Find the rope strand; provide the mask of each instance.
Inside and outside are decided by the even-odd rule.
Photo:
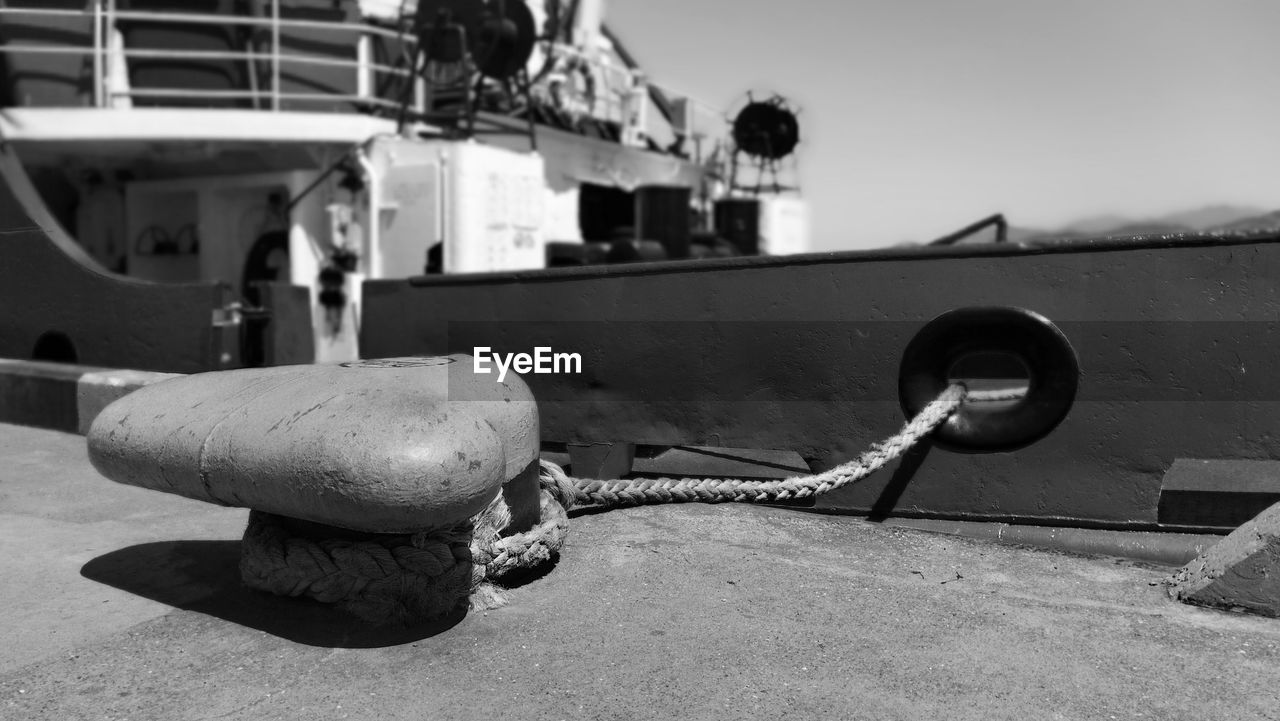
[[[968,392],[962,384],[953,384],[905,425],[899,433],[865,451],[860,457],[819,474],[766,481],[710,478],[704,479],[676,479],[595,480],[570,478],[559,465],[545,460],[541,461],[543,483],[572,487],[575,492],[573,500],[575,506],[587,505],[617,507],[664,503],[702,502],[707,503],[738,502],[764,503],[811,498],[864,478],[900,456],[954,413],[965,400]]]

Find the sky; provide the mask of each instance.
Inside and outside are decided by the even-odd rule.
[[[1280,210],[1280,3],[1275,0],[793,0],[607,0],[607,22],[657,83],[726,110],[740,106],[748,90],[763,98],[777,91],[801,110],[802,144],[797,159],[802,188],[810,207],[814,250],[870,248],[933,239],[998,211],[1016,226],[1049,230],[1088,217],[1115,214],[1141,219],[1220,203]]]

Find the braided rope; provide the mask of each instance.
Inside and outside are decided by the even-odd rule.
[[[413,619],[432,618],[455,610],[483,579],[483,569],[477,574],[472,558],[472,520],[431,533],[384,535],[367,534],[360,540],[317,538],[292,528],[289,519],[258,511],[251,511],[241,546],[240,572],[246,586],[278,595],[309,598],[322,603],[335,604],[370,622],[405,622]]]
[[[900,432],[881,443],[875,444],[858,458],[818,474],[770,481],[750,481],[735,479],[682,479],[674,478],[619,480],[608,481],[570,478],[557,464],[542,460],[542,478],[557,484],[569,484],[575,489],[574,504],[619,507],[649,504],[699,502],[709,503],[738,502],[764,503],[811,498],[864,478],[900,456],[954,413],[965,400],[968,392],[963,385],[953,384],[907,423]],[[1003,400],[1014,395],[986,393],[982,400]]]
[[[317,538],[324,528],[310,533],[299,531],[289,519],[253,510],[241,544],[240,572],[248,587],[278,595],[309,598],[322,603],[336,605],[367,621],[401,623],[426,620],[448,614],[470,601],[471,608],[485,610],[505,605],[506,601],[494,584],[516,573],[545,564],[557,554],[568,532],[568,516],[562,501],[552,491],[543,490],[540,503],[542,521],[527,532],[502,536],[512,517],[501,493],[479,515],[448,528],[413,534],[358,534],[359,540]]]
[[[602,481],[569,477],[558,464],[542,460],[540,478],[543,489],[543,517],[547,519],[549,495],[553,499],[552,511],[558,514],[554,520],[557,537],[549,542],[541,538],[548,521],[525,533],[513,535],[500,541],[509,558],[540,557],[541,550],[525,550],[524,544],[558,549],[568,525],[559,525],[561,516],[567,518],[567,509],[585,505],[608,508],[664,503],[699,502],[752,502],[763,503],[813,497],[864,478],[900,456],[957,411],[965,401],[989,402],[1015,400],[1024,396],[1024,392],[1003,390],[971,392],[959,383],[952,385],[905,424],[901,431],[880,444],[875,444],[858,458],[816,475],[793,477],[778,481],[747,481],[735,479],[645,479]]]
[[[536,567],[552,559],[559,550],[568,532],[569,522],[566,506],[545,490],[542,494],[540,506],[542,521],[527,532],[513,534],[503,538],[495,538],[487,542],[473,544],[475,563],[484,565],[488,581],[499,581],[516,572]]]
[[[512,517],[500,491],[484,512],[451,527],[414,534],[361,534],[357,540],[312,537],[294,528],[288,519],[252,510],[242,544],[241,573],[247,586],[278,595],[309,598],[338,606],[374,623],[410,623],[436,618],[470,604],[471,609],[492,609],[507,603],[496,584],[555,559],[568,532],[568,509],[584,505],[609,508],[661,503],[773,502],[814,497],[866,477],[901,455],[951,416],[966,400],[985,401],[1013,400],[1023,395],[1017,392],[989,391],[969,393],[963,385],[955,383],[887,440],[871,447],[858,458],[816,475],[794,477],[775,481],[748,481],[733,479],[679,479],[595,480],[570,478],[557,464],[541,460],[540,522],[528,531],[503,535]]]

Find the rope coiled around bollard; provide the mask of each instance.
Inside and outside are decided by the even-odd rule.
[[[777,502],[815,497],[866,477],[906,452],[946,420],[967,400],[1015,399],[1018,394],[969,393],[962,384],[952,384],[889,439],[872,446],[858,458],[818,474],[773,481],[748,481],[733,479],[674,479],[598,480],[570,478],[557,464],[541,460],[540,522],[528,531],[503,535],[512,518],[500,492],[482,513],[452,527],[413,534],[367,534],[354,540],[319,537],[300,531],[286,519],[253,510],[242,544],[241,573],[248,586],[279,595],[303,597],[337,605],[372,623],[411,623],[446,615],[468,604],[473,609],[498,608],[506,602],[497,587],[507,577],[539,567],[557,557],[568,531],[568,510],[583,506],[610,508],[665,503]]]

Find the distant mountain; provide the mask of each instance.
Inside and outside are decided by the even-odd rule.
[[[1254,207],[1226,205],[1211,205],[1199,209],[1169,214],[1157,219],[1157,222],[1187,226],[1195,230],[1204,230],[1255,217],[1267,213],[1267,209]]]
[[[1219,231],[1275,230],[1280,230],[1280,210],[1269,212],[1212,227],[1210,230]]]
[[[1184,224],[1179,224],[1161,221],[1148,221],[1127,224],[1105,231],[1111,235],[1166,235],[1198,232],[1198,228]]]
[[[1057,241],[1100,236],[1165,235],[1202,232],[1257,230],[1280,230],[1280,210],[1270,212],[1254,207],[1219,204],[1196,209],[1172,213],[1155,218],[1141,219],[1114,214],[1095,216],[1072,222],[1056,230],[1009,225],[1007,229],[1008,242],[1018,243],[1053,240]],[[957,244],[966,245],[989,243],[995,240],[995,230],[991,227],[962,240]],[[913,241],[903,241],[899,246],[921,245]]]
[[[1280,228],[1280,211],[1270,212],[1255,207],[1218,204],[1191,210],[1176,212],[1154,218],[1138,219],[1117,215],[1101,215],[1070,223],[1058,230],[1042,231],[1019,229],[1019,238],[1010,230],[1010,240],[1068,239],[1091,236],[1122,235],[1157,235],[1213,231]]]
[[[1056,233],[1070,234],[1093,235],[1108,232],[1115,228],[1136,222],[1133,218],[1113,214],[1092,217],[1075,221],[1059,229]]]
[[[1073,222],[1060,229],[1058,233],[1085,234],[1127,234],[1193,232],[1218,227],[1267,213],[1266,209],[1254,207],[1217,204],[1190,210],[1176,212],[1152,218],[1136,218],[1117,215],[1102,215]]]

